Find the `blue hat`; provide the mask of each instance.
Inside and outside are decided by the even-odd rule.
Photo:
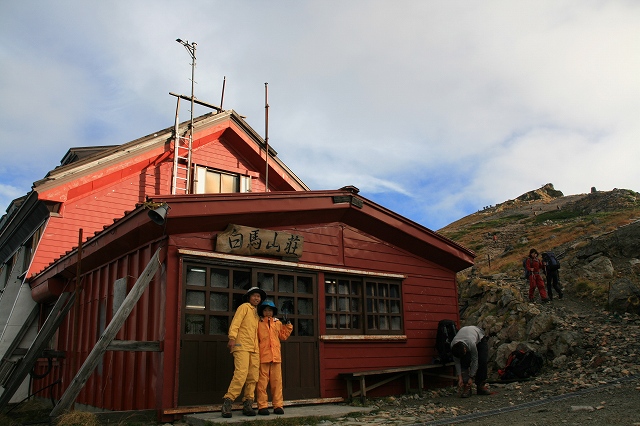
[[[263,311],[266,307],[270,307],[274,312],[274,316],[277,315],[278,310],[276,306],[273,301],[269,300],[265,300],[259,305],[257,309],[260,316],[263,316]]]

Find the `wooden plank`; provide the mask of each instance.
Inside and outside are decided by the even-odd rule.
[[[341,374],[347,376],[347,375],[355,377],[367,375],[389,374],[399,372],[414,371],[427,370],[436,368],[440,368],[448,366],[453,366],[455,363],[448,363],[446,364],[431,364],[410,366],[396,367],[384,369],[359,371],[355,372],[343,373]]]
[[[108,346],[106,350],[113,351],[129,351],[152,352],[162,352],[161,341],[136,341],[114,340]]]
[[[50,417],[56,417],[60,415],[72,405],[80,391],[99,362],[102,356],[126,320],[148,285],[154,276],[160,265],[159,255],[162,247],[159,247],[136,282],[112,320],[98,340],[96,344],[58,403],[50,413]]]

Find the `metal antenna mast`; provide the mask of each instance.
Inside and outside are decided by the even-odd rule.
[[[194,93],[195,77],[196,55],[196,48],[197,44],[195,42],[189,43],[178,38],[176,41],[184,46],[188,52],[192,60],[191,65],[191,93],[190,100],[191,104],[189,136],[186,145],[180,141],[185,142],[183,137],[178,134],[177,110],[176,113],[176,131],[174,149],[174,163],[172,187],[172,194],[176,194],[177,189],[177,181],[181,179],[185,184],[184,188],[180,188],[186,194],[190,193],[191,179],[191,168],[192,150],[194,131],[194,106],[195,100]],[[186,162],[185,178],[178,177],[178,171],[185,168],[178,165],[180,158]],[[187,152],[180,155],[180,150]],[[179,98],[178,103],[179,106]]]
[[[269,192],[268,183],[269,158],[268,127],[268,113],[269,109],[268,98],[268,83],[265,82],[265,155],[266,159],[265,174],[265,192]]]

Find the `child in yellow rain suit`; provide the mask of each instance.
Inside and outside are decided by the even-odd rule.
[[[281,363],[281,340],[286,340],[291,334],[293,327],[289,320],[284,324],[274,316],[278,313],[275,304],[269,300],[261,303],[258,307],[258,313],[261,317],[258,326],[258,335],[260,350],[260,369],[258,382],[256,392],[257,392],[258,414],[263,415],[269,415],[268,407],[267,384],[270,384],[270,388],[272,399],[273,410],[274,414],[284,414],[283,405],[284,405]]]
[[[243,297],[243,303],[238,308],[232,320],[228,334],[229,341],[228,346],[234,358],[234,374],[227,392],[224,396],[221,412],[223,417],[232,417],[232,403],[239,395],[244,384],[243,409],[243,414],[249,416],[255,416],[256,412],[252,409],[256,384],[258,379],[260,360],[257,330],[259,320],[257,307],[266,297],[266,293],[258,287],[251,287]]]

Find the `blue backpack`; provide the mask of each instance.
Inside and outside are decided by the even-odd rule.
[[[546,265],[547,270],[552,271],[554,271],[560,269],[560,264],[553,252],[546,252],[541,255],[543,256],[542,257],[543,261]]]

